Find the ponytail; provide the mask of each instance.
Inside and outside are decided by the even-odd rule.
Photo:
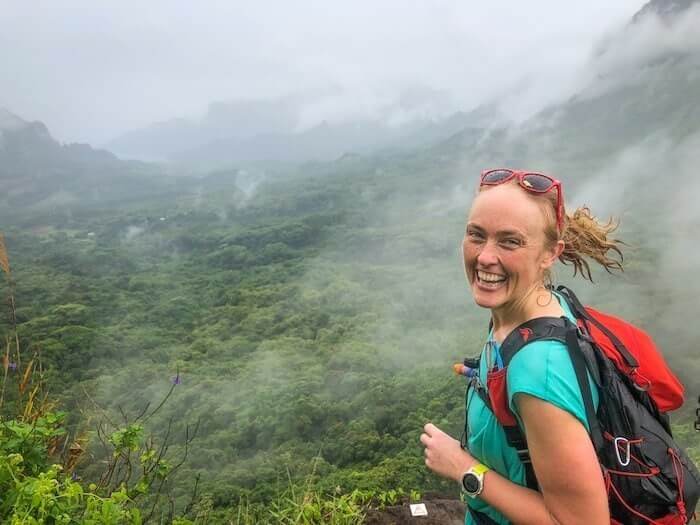
[[[609,274],[615,270],[624,271],[623,264],[623,255],[619,246],[626,243],[609,236],[618,228],[618,222],[611,218],[605,223],[600,222],[591,212],[589,208],[584,206],[577,209],[571,214],[565,214],[562,235],[558,233],[556,212],[559,201],[559,195],[553,191],[535,194],[529,192],[525,193],[540,205],[545,215],[545,227],[544,231],[546,240],[552,247],[560,240],[564,241],[565,247],[558,259],[565,265],[573,264],[574,268],[574,276],[580,273],[582,277],[592,282],[591,268],[588,259],[600,264]],[[553,278],[550,268],[544,271],[544,286],[553,286]],[[514,178],[507,183],[518,185],[518,181]],[[493,186],[479,186],[480,191]]]
[[[566,215],[564,232],[562,238],[566,246],[559,259],[564,265],[573,264],[575,277],[579,272],[586,279],[592,282],[590,265],[586,258],[591,259],[600,265],[610,274],[614,270],[624,271],[623,264],[623,255],[619,247],[623,242],[608,236],[617,229],[619,223],[611,218],[607,223],[599,222],[591,213],[589,208],[584,206],[575,210],[574,215]]]

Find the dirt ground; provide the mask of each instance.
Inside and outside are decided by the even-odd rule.
[[[408,504],[399,506],[387,507],[380,511],[376,510],[369,511],[365,520],[364,525],[463,525],[464,521],[466,508],[464,503],[460,501],[451,499],[434,499],[436,500],[423,501],[426,507],[428,515],[415,517],[411,516],[410,508]]]

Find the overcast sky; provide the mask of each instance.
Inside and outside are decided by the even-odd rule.
[[[26,119],[44,121],[58,140],[102,143],[125,131],[168,118],[201,116],[211,101],[268,97],[335,86],[342,88],[345,113],[360,113],[392,97],[406,87],[420,85],[446,91],[457,105],[466,109],[486,100],[509,95],[507,108],[516,117],[528,114],[537,106],[573,91],[580,70],[598,38],[625,23],[641,6],[645,0],[590,0],[582,3],[557,0],[421,1],[399,0],[338,1],[328,0],[287,2],[215,0],[139,0],[0,0],[0,105]]]

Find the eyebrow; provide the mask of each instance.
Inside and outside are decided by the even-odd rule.
[[[525,236],[523,233],[517,230],[501,230],[497,232],[496,231],[496,235],[501,237],[508,236],[515,236],[524,238]],[[468,223],[466,228],[472,228],[481,232],[486,231],[482,227],[474,223]]]

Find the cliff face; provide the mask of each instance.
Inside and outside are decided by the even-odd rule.
[[[40,122],[27,122],[6,110],[0,110],[0,178],[13,178],[28,174],[35,175],[42,165],[48,167],[60,159],[61,145],[53,139],[44,124]]]
[[[71,173],[76,174],[87,167],[100,169],[119,166],[119,160],[109,152],[102,150],[96,150],[85,144],[76,144],[62,145],[52,137],[47,127],[40,121],[30,122],[24,120],[5,109],[0,108],[0,179],[13,179],[54,177],[59,173]]]
[[[139,164],[121,161],[108,151],[95,149],[87,144],[62,144],[52,137],[47,127],[41,121],[28,122],[4,109],[0,109],[0,206],[9,217],[16,216],[19,210],[31,214],[34,208],[55,210],[67,206],[101,203],[114,200],[141,190],[148,186],[148,182],[141,180],[141,175],[150,171]]]

